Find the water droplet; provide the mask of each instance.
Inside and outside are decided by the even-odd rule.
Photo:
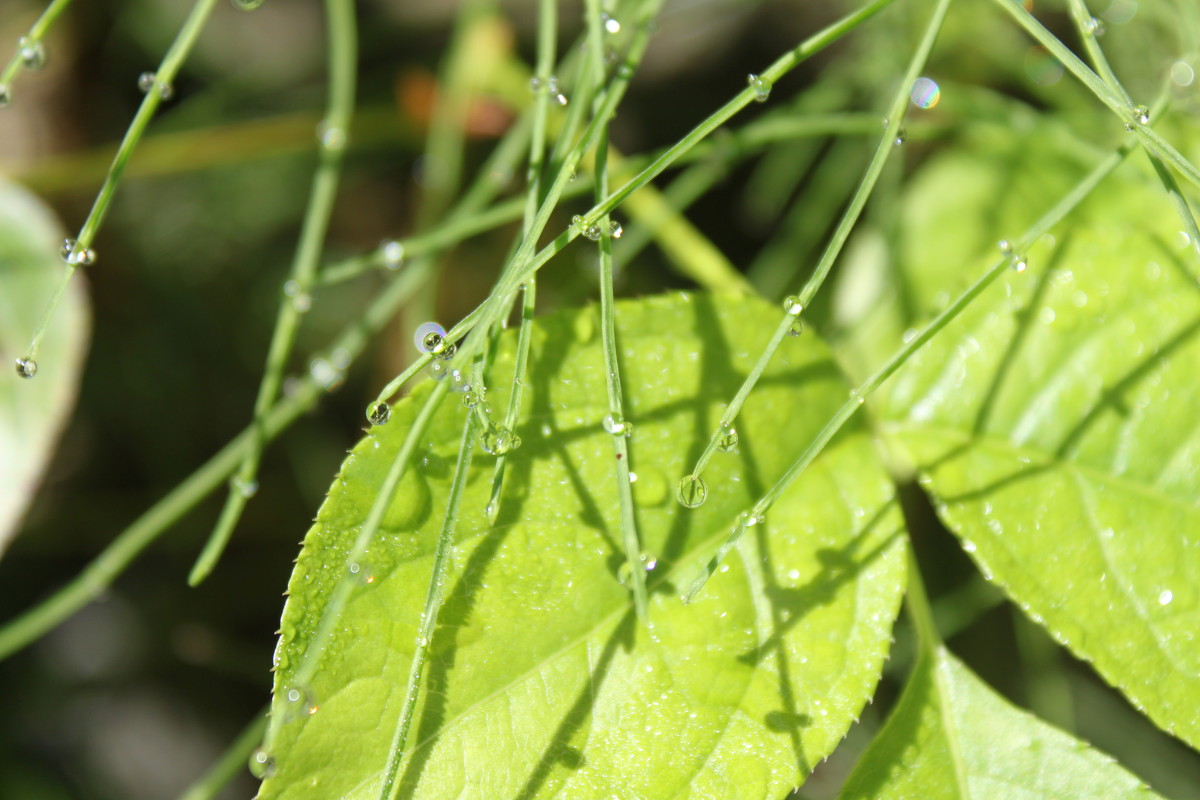
[[[249,481],[239,478],[234,478],[231,482],[231,489],[242,497],[247,499],[251,498],[257,493],[259,486],[257,481],[249,480]]]
[[[336,152],[344,150],[347,144],[348,138],[346,133],[343,129],[323,119],[317,126],[317,137],[321,147],[328,152]]]
[[[783,302],[783,307],[786,313],[792,316],[798,316],[803,312],[803,307],[798,296],[793,295],[786,298]]]
[[[372,425],[382,425],[387,423],[390,418],[391,409],[388,403],[381,401],[371,403],[367,410],[367,418]]]
[[[1172,81],[1177,85],[1183,87],[1191,86],[1195,78],[1195,69],[1185,61],[1176,61],[1172,66],[1170,72]]]
[[[679,481],[677,488],[677,498],[681,505],[690,509],[697,508],[703,504],[707,498],[708,490],[706,483],[701,477],[693,475],[686,475]]]
[[[15,364],[16,371],[19,376],[25,379],[31,379],[36,375],[38,367],[36,361],[29,357],[17,358]]]
[[[766,102],[769,98],[772,87],[758,75],[752,73],[747,75],[747,85],[753,89],[755,94],[754,98],[756,102]]]
[[[791,320],[787,335],[791,337],[801,336],[803,330],[803,322],[801,316],[794,316]]]
[[[717,449],[724,453],[736,452],[739,442],[739,436],[737,430],[731,425],[723,426],[721,434],[717,441]]]
[[[27,36],[21,36],[18,41],[19,58],[25,68],[33,70],[41,70],[46,66],[47,58],[45,47],[41,41]]]
[[[620,22],[607,13],[600,13],[600,20],[606,32],[610,34],[616,34],[621,30],[621,26]]]
[[[1028,263],[1024,256],[1014,255],[1012,263],[1013,268],[1016,272],[1021,273],[1027,269]]]
[[[436,322],[427,322],[418,326],[414,334],[414,344],[421,353],[435,353],[442,346],[445,336],[445,329]]]
[[[560,91],[557,77],[552,75],[547,79],[546,86],[547,93],[555,103],[561,106],[567,105],[568,99],[565,94]]]
[[[977,545],[973,541],[969,540],[963,540],[963,548],[965,552],[970,553],[974,553],[977,549]]]
[[[452,369],[449,373],[451,381],[450,391],[460,393],[470,392],[471,388],[471,383],[467,382],[466,376],[460,369]]]
[[[924,109],[934,108],[940,100],[940,88],[935,81],[927,77],[921,77],[914,81],[910,93],[911,102],[918,107]]]
[[[765,522],[765,516],[761,514],[757,514],[752,511],[748,512],[743,512],[739,514],[736,523],[737,527],[748,528]]]
[[[7,107],[11,102],[11,93],[9,87],[4,84],[0,84],[0,108]]]
[[[615,220],[610,219],[608,225],[609,229],[609,233],[612,239],[620,239],[623,234],[623,228],[621,224]]]
[[[1169,589],[1165,589],[1158,595],[1158,603],[1163,606],[1170,604],[1174,598],[1173,592]]]
[[[521,445],[520,437],[508,429],[502,426],[493,426],[484,432],[480,443],[486,452],[493,455],[503,455],[517,448]]]
[[[393,240],[384,240],[380,246],[380,250],[384,265],[389,270],[398,270],[402,265],[404,257],[404,246],[401,242]]]
[[[259,779],[266,779],[272,777],[276,771],[276,763],[274,758],[263,748],[258,748],[252,754],[249,761],[249,770],[253,776]]]
[[[463,395],[463,404],[467,409],[474,408],[481,400],[482,392],[477,392],[472,389],[465,389]]]
[[[306,313],[311,309],[312,303],[311,295],[303,292],[295,295],[292,299],[292,307],[299,313]]]
[[[485,513],[490,525],[494,525],[498,517],[499,511],[499,503],[497,499],[493,497],[488,503],[485,508]]]
[[[1141,125],[1147,125],[1150,121],[1150,109],[1144,105],[1137,105],[1132,109],[1133,121]]]
[[[619,435],[625,432],[627,423],[618,416],[611,414],[606,414],[601,421],[602,428],[608,433],[615,435]]]
[[[138,87],[141,92],[145,94],[155,90],[161,100],[169,100],[173,95],[173,87],[168,83],[158,81],[155,73],[151,72],[143,72],[138,79]]]
[[[897,146],[903,145],[907,140],[907,133],[905,128],[901,127],[897,132],[893,143]]]
[[[1004,255],[1011,255],[1013,252],[1013,247],[1010,241],[1006,239],[1003,239],[998,242],[998,250]]]
[[[1103,21],[1095,17],[1090,17],[1083,25],[1085,33],[1096,38],[1103,36],[1106,31]]]
[[[582,236],[592,241],[598,241],[603,233],[598,225],[588,224],[585,218],[579,215],[572,216],[572,227],[576,228]]]
[[[89,266],[95,263],[96,258],[96,254],[94,250],[89,248],[78,248],[77,240],[68,238],[64,240],[63,244],[59,252],[60,256],[64,262],[70,265]]]

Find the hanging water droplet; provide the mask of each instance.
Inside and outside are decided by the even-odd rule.
[[[536,95],[542,91],[544,84],[541,78],[537,76],[530,77],[529,86],[531,93]]]
[[[1135,122],[1140,125],[1147,125],[1150,121],[1150,109],[1144,105],[1136,105],[1132,111],[1134,123]]]
[[[46,66],[47,58],[45,47],[41,41],[27,36],[21,36],[18,41],[19,58],[25,68],[33,70],[41,70]]]
[[[1014,255],[1013,258],[1013,269],[1019,273],[1023,272],[1028,268],[1028,263],[1024,256]]]
[[[377,401],[370,404],[367,410],[367,418],[372,425],[382,425],[387,423],[390,418],[391,410],[389,404],[383,401]]]
[[[472,390],[466,390],[464,392],[462,401],[464,406],[469,409],[474,408],[479,403],[480,399],[479,393]]]
[[[615,220],[610,219],[608,224],[609,230],[609,234],[612,239],[620,239],[623,234],[623,228],[621,224]]]
[[[619,417],[610,413],[604,416],[601,422],[602,428],[608,433],[615,435],[620,435],[625,432],[627,423]]]
[[[444,341],[445,329],[436,322],[426,322],[418,326],[414,334],[414,344],[421,353],[434,353],[440,348]]]
[[[998,250],[1004,255],[1011,255],[1013,251],[1013,246],[1007,239],[1003,239],[998,242]]]
[[[338,152],[343,150],[346,146],[348,138],[346,132],[341,128],[323,119],[317,126],[317,137],[321,147],[328,152]]]
[[[143,94],[148,93],[153,89],[156,83],[156,76],[154,72],[147,71],[140,74],[137,82],[138,88]]]
[[[803,323],[801,317],[797,316],[793,317],[786,335],[793,337],[800,336],[803,331]]]
[[[726,425],[722,427],[721,434],[717,441],[717,449],[723,453],[730,453],[736,451],[739,443],[739,435],[736,429],[731,425]]]
[[[384,240],[380,246],[380,251],[383,261],[385,267],[390,270],[396,271],[402,266],[404,257],[404,246],[401,242],[393,240]]]
[[[486,452],[492,455],[500,456],[518,448],[521,444],[521,438],[513,432],[502,426],[493,426],[484,432],[480,443]]]
[[[95,263],[96,258],[96,254],[94,250],[89,248],[79,248],[76,240],[68,238],[64,240],[62,247],[60,249],[60,256],[64,262],[70,265],[85,266],[89,266]]]
[[[249,770],[254,777],[260,779],[266,779],[274,776],[276,769],[276,763],[274,758],[263,748],[258,748],[252,754],[249,761]]]
[[[922,109],[930,109],[935,107],[940,100],[940,88],[935,81],[927,77],[920,77],[914,81],[910,91],[910,99],[913,104]]]
[[[600,20],[606,32],[610,34],[617,34],[621,29],[621,25],[619,21],[607,13],[600,13]]]
[[[448,365],[442,362],[436,361],[429,364],[428,370],[432,378],[439,381],[445,378],[449,371]]]
[[[11,102],[11,93],[9,87],[5,84],[0,84],[0,108],[7,107]]]
[[[15,365],[17,374],[24,379],[30,379],[36,376],[38,365],[34,359],[26,357],[16,359]]]
[[[907,140],[907,133],[905,128],[901,127],[897,132],[893,143],[897,146],[903,145]]]
[[[771,91],[771,85],[762,79],[759,75],[751,73],[747,75],[747,85],[753,89],[755,94],[754,98],[756,102],[766,102],[769,98]]]
[[[797,316],[801,314],[803,310],[803,307],[798,296],[793,295],[787,297],[783,302],[783,308],[788,315]]]
[[[736,524],[742,528],[749,528],[761,524],[765,522],[765,516],[760,513],[756,513],[753,511],[739,513]]]
[[[682,478],[677,487],[677,498],[681,505],[690,509],[697,508],[703,504],[707,498],[708,490],[706,483],[700,476],[688,475]]]
[[[1095,17],[1090,17],[1084,24],[1084,30],[1086,34],[1098,38],[1104,35],[1106,29],[1103,21]]]
[[[231,482],[231,487],[232,491],[247,499],[251,498],[257,493],[259,486],[257,481],[249,480],[245,480],[241,478],[234,478]]]
[[[155,73],[151,72],[142,72],[138,79],[138,87],[141,92],[146,94],[152,91],[156,92],[161,100],[169,100],[173,95],[173,88],[170,83],[163,82],[159,82]]]

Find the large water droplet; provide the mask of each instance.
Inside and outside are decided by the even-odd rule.
[[[508,429],[502,426],[493,426],[484,432],[481,441],[482,448],[490,454],[499,456],[507,453],[519,447],[521,443],[520,437]]]
[[[372,425],[382,425],[387,423],[390,418],[391,410],[389,404],[383,401],[378,401],[371,403],[367,410],[367,418]]]
[[[25,357],[16,359],[15,366],[17,374],[21,377],[27,379],[33,378],[36,375],[38,367],[36,361],[28,357]]]
[[[621,417],[610,413],[604,416],[601,422],[602,428],[608,433],[615,435],[627,435],[627,430],[630,424],[624,421]]]
[[[421,353],[436,353],[443,344],[445,336],[445,330],[440,324],[431,321],[419,325],[414,334],[414,344]]]
[[[687,475],[682,478],[677,487],[677,499],[685,508],[694,509],[702,505],[707,498],[708,488],[703,478],[693,475]]]

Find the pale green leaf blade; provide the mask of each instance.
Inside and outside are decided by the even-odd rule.
[[[904,692],[881,734],[871,744],[844,787],[839,800],[1077,800],[1149,800],[1157,796],[1112,759],[1008,703],[942,647],[919,660]]]
[[[637,428],[630,442],[640,534],[656,566],[650,573],[652,631],[639,626],[618,575],[622,561],[611,445],[599,424],[607,406],[596,308],[539,320],[535,327],[521,448],[511,454],[501,516],[494,530],[485,521],[492,458],[477,455],[464,500],[456,548],[423,702],[403,772],[402,797],[761,797],[785,795],[841,738],[878,682],[904,579],[902,520],[871,443],[859,427],[841,437],[728,560],[695,604],[684,607],[677,598],[742,512],[778,475],[844,399],[847,388],[822,344],[809,335],[789,342],[770,367],[739,420],[740,451],[713,461],[706,504],[690,512],[674,501],[674,484],[695,458],[721,408],[771,334],[778,311],[751,298],[676,295],[618,304],[617,321],[628,415]],[[456,400],[438,414],[414,472],[405,478],[365,571],[375,578],[348,603],[331,650],[303,695],[318,711],[289,708],[287,689],[349,544],[427,386],[353,450],[308,536],[288,590],[272,712],[288,719],[270,750],[276,772],[262,786],[262,798],[375,798],[402,699],[464,409]],[[489,399],[500,409],[513,354],[508,340],[498,358]]]
[[[58,254],[65,234],[51,212],[26,189],[0,179],[0,359],[3,369],[0,380],[0,510],[0,555],[18,531],[22,514],[32,498],[61,431],[73,407],[89,334],[89,311],[81,277],[72,282],[48,330],[37,357],[38,372],[33,379],[21,379],[15,368],[16,359],[21,358],[65,268]]]
[[[988,576],[1077,655],[1089,661],[1159,725],[1195,746],[1200,745],[1200,597],[1195,576],[1200,573],[1200,431],[1195,364],[1200,363],[1200,294],[1195,251],[1180,236],[1178,218],[1152,177],[1131,167],[1109,179],[1083,209],[1030,254],[1030,270],[1005,276],[896,375],[886,400],[884,428],[917,464],[942,516]],[[946,216],[930,223],[929,232],[955,223]],[[969,216],[981,210],[967,204],[958,213]]]

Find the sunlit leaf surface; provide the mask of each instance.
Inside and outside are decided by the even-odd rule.
[[[718,456],[708,473],[709,497],[691,512],[676,503],[674,486],[702,447],[709,430],[776,324],[779,311],[754,299],[675,295],[619,304],[617,319],[627,405],[635,430],[630,442],[635,497],[651,592],[651,630],[637,623],[624,585],[611,441],[600,425],[606,406],[598,313],[594,307],[537,321],[519,449],[513,453],[498,525],[485,522],[493,458],[477,456],[466,490],[447,591],[421,706],[402,771],[402,797],[761,797],[785,795],[839,741],[875,687],[889,642],[904,575],[902,523],[887,479],[866,436],[857,428],[843,435],[742,543],[692,606],[677,599],[742,511],[773,481],[845,398],[847,388],[821,343],[809,335],[787,341],[739,419],[740,451]],[[286,718],[268,752],[275,775],[263,782],[262,798],[376,798],[402,698],[465,411],[455,394],[439,413],[360,573],[364,576],[309,687],[291,684],[354,534],[427,389],[425,385],[365,437],[346,461],[309,534],[289,586],[272,713]],[[513,358],[509,337],[498,358],[488,400],[502,409]]]

